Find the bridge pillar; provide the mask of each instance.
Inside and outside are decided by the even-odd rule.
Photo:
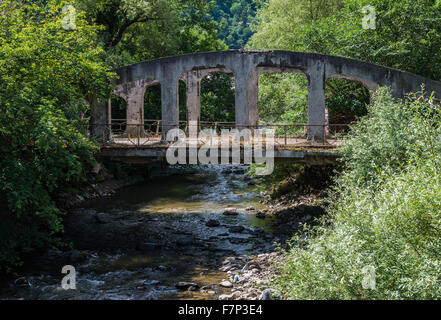
[[[248,74],[247,89],[247,99],[248,121],[249,126],[256,126],[257,128],[258,122],[258,79],[262,72],[254,69]]]
[[[144,136],[144,126],[143,128],[144,120],[144,94],[145,88],[137,88],[128,95],[127,100],[127,120],[126,135],[129,137],[133,137]]]
[[[118,87],[114,90],[115,94],[123,98],[126,102],[126,127],[125,136],[131,138],[144,137],[145,133],[143,125],[144,123],[144,95],[146,87],[145,81],[138,81],[133,83],[132,83]]]
[[[179,127],[179,114],[178,91],[178,84],[179,76],[170,75],[172,76],[161,80],[161,90],[162,112],[162,139],[165,141],[169,130]]]
[[[201,74],[201,72],[197,70],[193,71],[190,71],[185,74],[184,80],[186,84],[186,89],[187,99],[186,103],[187,111],[187,119],[188,123],[194,122],[198,125],[197,132],[201,131],[200,130],[200,109],[201,105],[200,98],[201,82],[206,73]]]
[[[107,141],[110,137],[110,132],[109,119],[108,106],[106,102],[102,102],[97,99],[96,95],[90,95],[87,99],[90,105],[90,111],[91,115],[90,124],[90,132],[91,136],[100,139],[98,140]]]
[[[325,125],[325,88],[326,80],[324,63],[320,62],[316,62],[308,71],[308,78],[309,82],[308,89],[308,126],[308,140],[323,141],[324,137]]]
[[[249,127],[254,127],[258,125],[257,101],[256,97],[257,91],[257,78],[252,76],[249,79],[248,72],[235,73],[235,109],[236,127],[240,130]],[[251,70],[251,75],[253,72]]]

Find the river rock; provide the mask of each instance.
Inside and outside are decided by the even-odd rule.
[[[177,239],[177,242],[176,242],[178,246],[189,246],[193,244],[193,239],[188,237],[183,237],[185,238],[181,238]]]
[[[246,170],[247,169],[243,168],[238,167],[240,168],[235,168],[233,171],[234,173],[239,174],[245,174]]]
[[[104,213],[97,213],[95,217],[96,217],[96,219],[97,223],[102,224],[106,224],[111,222],[112,220],[110,216],[108,214]]]
[[[233,295],[231,295],[233,294],[229,295],[223,294],[225,295],[220,295],[218,299],[221,300],[231,300],[233,299]]]
[[[256,214],[256,218],[261,219],[265,219],[266,215],[266,213],[262,211],[258,211]]]
[[[260,297],[260,300],[271,300],[271,290],[269,289],[267,289],[263,291]]]
[[[246,229],[242,226],[233,226],[229,228],[229,232],[234,233],[240,233]]]
[[[182,290],[189,290],[191,288],[195,288],[196,291],[199,287],[199,285],[195,283],[189,282],[178,282],[175,286],[177,289]]]
[[[86,259],[86,255],[83,253],[77,250],[72,250],[69,256],[69,260],[73,263],[76,263],[84,261]]]
[[[207,221],[206,224],[207,227],[216,227],[220,226],[220,222],[216,220],[210,219],[212,220]]]
[[[251,206],[249,207],[248,207],[244,210],[249,211],[254,211],[255,209],[255,208]]]
[[[223,281],[219,284],[221,287],[228,288],[232,288],[233,286],[233,284],[229,281],[225,281],[227,280]]]
[[[236,210],[238,209],[232,208],[227,208],[223,213],[223,215],[230,216],[236,216],[240,213]]]
[[[265,239],[269,240],[274,239],[274,234],[270,232],[268,233],[266,233],[264,237]]]
[[[142,243],[138,245],[138,250],[146,252],[148,252],[160,249],[161,246],[159,244],[155,243]]]
[[[29,281],[28,281],[26,277],[23,277],[19,278],[14,281],[14,285],[17,287],[29,287],[31,286]]]

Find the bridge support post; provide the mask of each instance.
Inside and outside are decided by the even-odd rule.
[[[235,109],[236,127],[240,130],[246,128],[251,128],[257,126],[258,122],[257,105],[257,100],[253,99],[253,95],[257,94],[257,77],[251,77],[251,79],[248,78],[248,72],[235,73]]]
[[[143,125],[144,123],[144,95],[146,87],[145,81],[136,81],[136,82],[128,84],[115,88],[114,93],[119,96],[123,98],[126,102],[126,125],[125,136],[129,138],[133,138],[144,137],[145,133]]]
[[[143,124],[144,124],[144,93],[145,89],[143,87],[134,89],[127,97],[127,123],[126,130],[125,134],[130,138],[136,138],[139,136],[144,137],[145,135]]]
[[[179,114],[178,91],[178,76],[174,77],[172,74],[172,77],[161,80],[161,89],[162,111],[162,140],[165,141],[169,130],[179,127]]]
[[[200,74],[200,71],[190,71],[185,74],[186,89],[187,99],[186,103],[187,109],[187,120],[189,124],[193,122],[193,123],[197,123],[197,132],[201,131],[200,130],[200,106],[201,108],[200,95],[201,83],[202,79],[206,74]]]
[[[109,119],[108,114],[108,107],[106,101],[102,102],[97,99],[96,95],[92,95],[87,98],[90,105],[91,118],[90,121],[90,134],[91,136],[100,140],[104,142],[110,138],[110,126],[108,126]]]
[[[250,71],[248,76],[247,87],[247,101],[248,119],[248,125],[257,129],[258,123],[258,80],[261,72],[254,69]]]
[[[320,141],[324,141],[325,119],[325,88],[326,80],[324,64],[320,62],[316,62],[308,71],[309,82],[308,89],[308,136],[307,134],[308,140]]]

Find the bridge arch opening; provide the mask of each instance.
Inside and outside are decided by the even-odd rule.
[[[235,123],[235,78],[232,73],[222,72],[215,72],[209,74],[202,78],[201,83],[200,96],[201,94],[201,113],[200,115],[201,123],[212,123],[216,122],[225,123]]]
[[[360,80],[350,79],[340,76],[336,76],[327,79],[325,91],[326,111],[326,117],[325,121],[327,125],[326,134],[333,135],[340,133],[346,133],[349,129],[349,124],[356,123],[359,119],[367,114],[368,110],[367,108],[371,99],[371,93],[367,84],[364,83]]]
[[[300,136],[306,136],[307,132],[308,114],[308,79],[302,71],[297,69],[257,68],[258,84],[258,98],[257,105],[260,124],[264,123],[273,124],[277,135]]]
[[[161,85],[159,81],[155,81],[146,86],[143,99],[143,121],[142,121],[146,136],[158,135],[161,129],[162,107]]]
[[[122,135],[125,133],[127,125],[127,103],[125,99],[118,95],[112,93],[110,100],[109,113],[109,119],[111,119],[111,128],[112,134],[117,136]]]
[[[179,90],[180,120],[186,119],[186,128],[191,123],[197,123],[197,131],[205,129],[217,127],[218,130],[222,126],[229,127],[234,126],[235,118],[235,79],[232,71],[225,68],[210,68],[206,69],[198,69],[185,72],[180,78],[180,83]],[[185,84],[185,97],[183,88]],[[183,111],[183,105],[187,107]]]

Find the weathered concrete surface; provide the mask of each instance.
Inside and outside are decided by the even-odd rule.
[[[224,68],[214,68],[210,69],[202,69],[194,70],[187,72],[180,78],[186,85],[186,91],[187,99],[186,103],[187,111],[187,121],[190,122],[197,123],[197,131],[200,131],[200,112],[201,104],[200,99],[201,87],[201,83],[204,78],[210,74],[223,73],[232,73],[232,71]]]
[[[146,163],[155,162],[159,160],[166,161],[167,146],[150,148],[146,147],[132,147],[106,147],[102,148],[98,158],[108,161],[114,161],[130,163]],[[317,148],[318,149],[308,148],[303,149],[297,148],[290,150],[274,148],[274,158],[275,162],[284,163],[298,163],[319,164],[335,164],[342,155],[335,149]],[[218,153],[219,157],[218,162],[220,164],[222,159],[220,157],[223,152],[219,149]],[[190,163],[189,156],[189,150],[188,147],[186,151],[187,157],[187,163]],[[242,163],[245,157],[243,150],[240,156]],[[230,163],[232,163],[231,155],[230,157]],[[265,152],[263,152],[263,156],[265,156]]]
[[[233,72],[235,79],[235,91],[236,123],[238,127],[256,125],[258,121],[257,104],[257,81],[259,73],[265,70],[284,72],[300,72],[307,77],[309,85],[308,119],[309,125],[316,125],[309,129],[309,139],[322,141],[325,122],[325,86],[328,78],[341,78],[359,82],[371,90],[375,90],[380,86],[390,86],[393,94],[396,98],[403,98],[407,93],[420,91],[423,83],[428,92],[435,92],[436,99],[441,100],[441,83],[409,73],[381,66],[345,58],[317,54],[283,51],[248,51],[236,50],[204,53],[198,53],[164,58],[143,62],[120,68],[115,70],[119,77],[115,82],[115,92],[123,97],[128,103],[128,119],[132,123],[142,123],[143,116],[140,107],[145,88],[153,82],[161,82],[162,94],[162,103],[163,131],[164,137],[169,129],[178,126],[178,81],[184,75],[196,70],[195,79],[192,85],[192,91],[199,78],[197,73],[206,70],[227,70]],[[198,119],[198,100],[193,95],[190,99],[191,119]]]
[[[144,135],[144,130],[139,125],[144,123],[144,96],[145,92],[148,87],[160,83],[150,78],[146,78],[137,81],[131,82],[126,83],[122,85],[116,87],[114,92],[125,100],[126,102],[127,119],[126,134],[127,137],[136,137]]]
[[[90,106],[91,119],[90,120],[90,127],[91,135],[103,141],[107,141],[110,136],[110,132],[108,124],[110,120],[109,118],[108,105],[106,102],[100,101],[98,99],[95,95],[91,95],[86,99]]]

